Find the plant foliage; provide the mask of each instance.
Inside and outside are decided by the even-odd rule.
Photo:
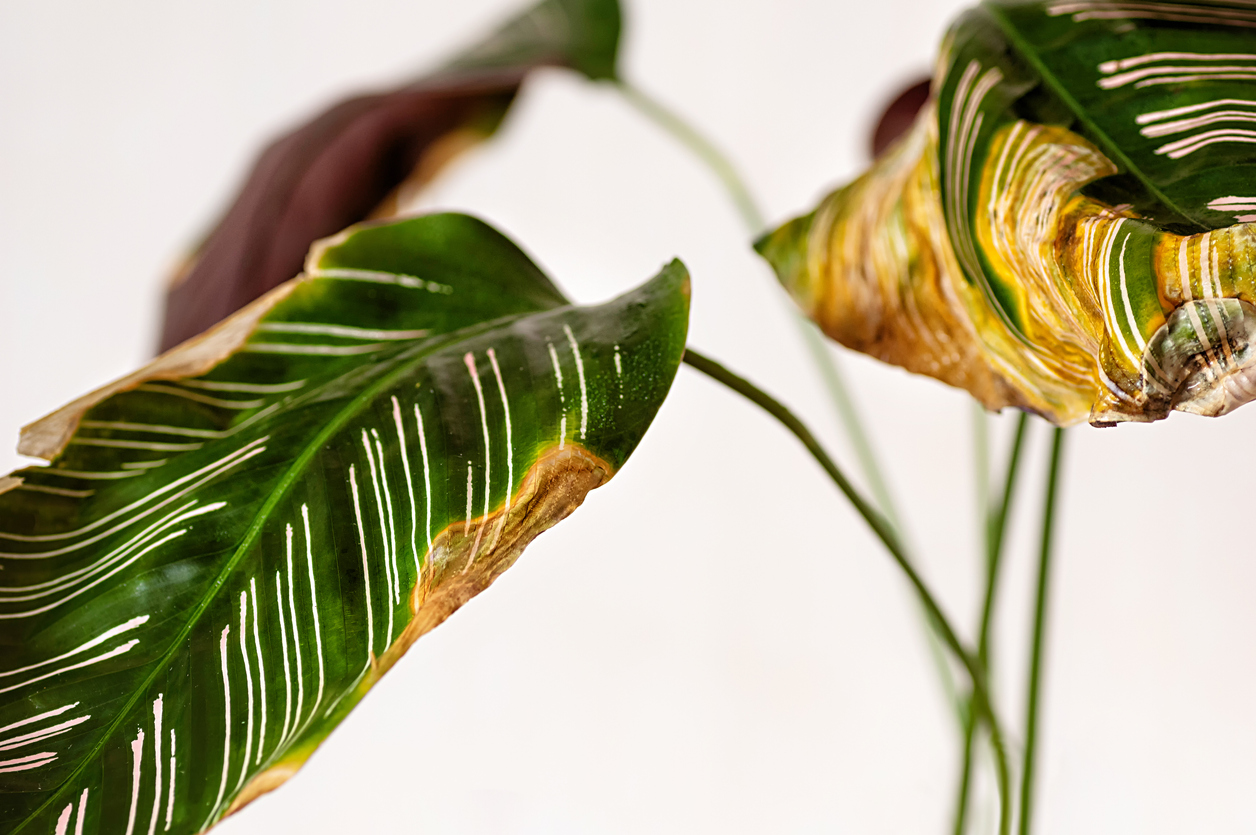
[[[515,245],[477,219],[448,213],[359,227],[314,247],[303,274],[146,368],[26,428],[23,448],[54,460],[13,474],[0,498],[0,827],[9,832],[198,832],[289,778],[408,646],[497,578],[535,536],[559,521],[619,469],[641,439],[671,385],[684,348],[688,309],[688,273],[675,261],[642,287],[600,307],[574,307]]]

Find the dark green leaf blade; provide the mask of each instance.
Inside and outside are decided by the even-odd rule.
[[[628,459],[668,391],[683,352],[688,310],[688,275],[677,261],[639,289],[597,308],[570,307],[542,272],[502,236],[470,217],[438,215],[353,230],[312,253],[307,274],[276,297],[239,349],[198,377],[139,382],[91,406],[53,466],[20,471],[24,483],[0,496],[0,742],[3,773],[0,813],[6,831],[41,832],[85,822],[85,831],[197,832],[289,777],[408,645],[493,581],[536,535],[562,519]]]

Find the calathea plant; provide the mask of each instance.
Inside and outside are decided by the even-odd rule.
[[[390,93],[347,101],[279,140],[261,157],[244,192],[187,263],[169,297],[161,358],[26,428],[21,450],[51,461],[0,480],[0,823],[10,832],[201,832],[290,777],[402,653],[510,566],[534,537],[561,520],[625,463],[664,400],[682,359],[766,409],[798,438],[868,522],[915,589],[930,628],[968,684],[959,715],[965,743],[954,830],[964,832],[976,749],[988,738],[999,789],[1000,832],[1030,829],[1042,638],[1062,434],[1055,434],[1043,526],[1024,750],[1019,768],[989,682],[991,613],[1025,424],[1022,419],[988,524],[983,617],[976,645],[965,643],[916,569],[886,499],[864,500],[807,428],[780,403],[713,361],[686,349],[689,281],[678,261],[635,290],[599,307],[575,307],[518,247],[482,221],[459,214],[391,217],[456,150],[491,135],[532,67],[563,66],[616,87],[715,166],[756,235],[763,226],[746,191],[712,145],[618,76],[619,7],[604,0],[545,0],[433,75]],[[990,409],[1012,406],[1060,424],[1162,419],[1172,409],[1222,415],[1250,398],[1251,196],[1250,114],[1256,58],[1242,49],[1256,16],[1242,3],[1158,3],[988,2],[959,21],[944,42],[933,90],[913,129],[862,178],[757,243],[801,308],[844,345],[966,389]]]

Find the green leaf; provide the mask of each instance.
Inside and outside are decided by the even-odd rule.
[[[622,22],[618,0],[544,0],[500,27],[490,36],[449,63],[446,70],[455,72],[556,63],[573,69],[594,80],[608,80],[617,77],[617,55]]]
[[[574,307],[518,247],[478,220],[452,213],[355,228],[314,248],[305,274],[146,368],[25,429],[24,450],[56,456],[51,465],[20,470],[0,497],[0,826],[7,832],[199,832],[291,775],[413,641],[491,583],[534,537],[566,516],[629,458],[667,393],[683,353],[688,311],[688,273],[675,261],[640,288],[600,307]]]
[[[1256,11],[1250,3],[1147,0],[989,0],[958,19],[943,44],[930,103],[912,131],[855,183],[829,196],[817,211],[782,227],[759,244],[787,288],[826,332],[846,345],[968,390],[989,408],[1020,407],[1064,425],[1088,418],[1095,424],[1162,419],[1173,409],[1215,417],[1256,398],[1256,393],[1256,118]]]

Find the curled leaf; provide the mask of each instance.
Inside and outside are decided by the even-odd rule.
[[[1133,3],[989,0],[960,18],[945,42],[934,81],[934,95],[911,131],[861,178],[827,197],[816,211],[781,227],[757,244],[791,294],[826,333],[849,347],[966,389],[990,409],[1012,406],[1038,413],[1059,424],[1158,420],[1173,410],[1222,415],[1256,397],[1256,134],[1256,54],[1250,49],[1256,14],[1247,3]]]
[[[169,291],[160,346],[163,352],[190,338],[297,274],[312,243],[371,216],[386,216],[460,152],[495,133],[528,73],[541,66],[565,66],[594,79],[614,77],[620,27],[618,0],[543,0],[428,76],[391,91],[347,99],[273,142],[260,156],[231,207],[179,273]]]

